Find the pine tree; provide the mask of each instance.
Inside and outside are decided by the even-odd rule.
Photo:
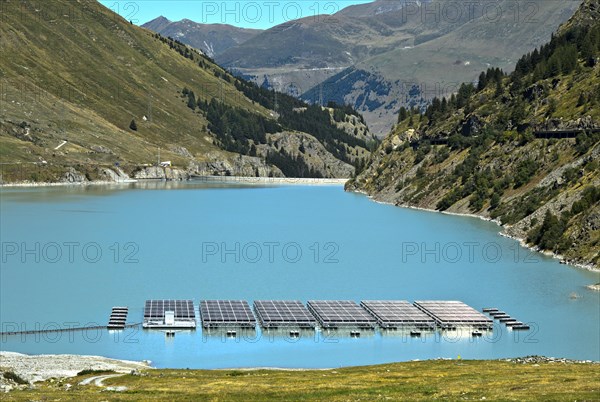
[[[498,81],[496,81],[496,83],[495,96],[498,97],[502,95],[503,93],[502,81],[500,80]]]
[[[137,125],[134,119],[130,122],[129,128],[134,131],[137,131]]]
[[[402,107],[401,107],[399,111],[398,122],[399,123],[403,121],[408,117],[408,113],[406,108],[404,106]]]
[[[445,97],[443,97],[440,108],[440,110],[442,114],[446,114],[448,110],[448,103]]]
[[[483,72],[482,72],[479,77],[477,90],[479,92],[486,88],[487,82],[486,74]]]
[[[188,95],[188,101],[187,105],[190,109],[195,110],[197,106],[197,104],[194,92],[192,91],[190,91]]]

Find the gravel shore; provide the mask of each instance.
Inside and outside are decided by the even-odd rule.
[[[118,360],[95,356],[65,355],[27,355],[18,353],[1,351],[0,354],[0,372],[12,371],[20,377],[32,383],[53,378],[73,377],[83,370],[110,370],[121,373],[128,373],[134,370],[146,369],[149,368],[149,364],[145,362],[141,362]]]

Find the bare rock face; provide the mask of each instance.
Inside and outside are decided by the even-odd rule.
[[[178,155],[188,158],[193,159],[193,155],[189,152],[187,148],[180,146],[171,146],[170,149],[173,152]]]
[[[114,182],[124,182],[122,181],[130,180],[130,177],[124,172],[119,168],[115,168],[115,170],[106,168],[100,170],[100,175],[103,179],[104,180]]]
[[[266,164],[261,158],[242,155],[238,155],[231,160],[227,160],[222,158],[211,160],[204,162],[192,162],[188,168],[188,173],[197,176],[233,176],[256,177],[284,177],[283,173],[276,167]]]
[[[188,180],[190,177],[187,171],[179,169],[167,167],[152,166],[150,167],[145,167],[139,170],[134,173],[134,178],[137,179],[147,180],[149,179],[170,180],[177,181]]]
[[[588,115],[577,119],[573,120],[564,121],[561,117],[561,119],[554,118],[548,119],[537,129],[544,131],[563,130],[580,130],[595,129],[600,127],[600,122],[594,121],[592,117]]]
[[[100,145],[93,145],[89,148],[93,151],[97,153],[101,153],[105,154],[114,155],[114,153],[110,148]]]
[[[61,182],[68,183],[83,183],[88,181],[87,178],[72,167],[70,167],[66,173],[62,176]]]
[[[332,154],[316,139],[312,136],[304,133],[286,132],[268,135],[268,144],[258,146],[257,151],[262,157],[266,157],[269,151],[274,152],[284,152],[293,157],[302,157],[308,168],[318,173],[324,178],[350,178],[354,173],[355,167],[338,159]]]

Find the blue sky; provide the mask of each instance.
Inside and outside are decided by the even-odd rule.
[[[140,25],[162,15],[173,21],[181,20],[185,18],[202,23],[224,23],[240,27],[261,29],[265,29],[293,19],[325,14],[332,14],[350,5],[368,3],[374,0],[298,0],[294,1],[286,0],[200,0],[99,0],[102,4],[134,23]]]

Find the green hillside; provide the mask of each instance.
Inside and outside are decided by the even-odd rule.
[[[347,188],[364,191],[378,199],[401,205],[411,205],[444,211],[473,214],[496,219],[505,224],[507,233],[526,240],[530,244],[562,255],[571,262],[599,265],[600,261],[600,70],[600,9],[598,0],[587,0],[568,23],[564,25],[549,43],[521,58],[514,73],[506,76],[500,69],[490,69],[480,75],[478,85],[463,84],[457,94],[448,99],[435,99],[425,113],[401,108],[397,125],[373,156],[367,167]]]
[[[131,24],[95,1],[56,0],[41,6],[39,2],[3,0],[0,30],[0,111],[0,154],[3,181],[59,181],[65,178],[64,173],[76,169],[75,179],[110,179],[112,175],[104,169],[119,164],[123,174],[153,176],[156,172],[138,172],[146,167],[157,163],[159,150],[161,161],[170,161],[181,171],[178,178],[190,174],[283,175],[281,168],[265,162],[267,152],[282,152],[273,148],[268,133],[270,127],[281,135],[298,136],[298,132],[276,117],[277,113],[266,108],[241,91],[242,84],[199,52],[177,42]],[[222,135],[211,130],[219,116],[210,121],[207,111],[191,106],[184,88],[194,92],[195,106],[215,103],[228,110],[229,123],[241,116],[261,124],[264,155],[249,155],[254,135],[246,132],[247,127],[231,124],[230,130],[247,143],[241,150],[227,147]],[[290,157],[286,163],[323,167],[323,160],[336,159],[326,148],[333,148],[311,136],[307,137],[316,150],[311,155],[298,155],[298,150],[285,150]],[[346,158],[341,168],[335,171],[315,170],[314,175],[341,177],[352,172],[353,159],[367,155],[366,145],[352,143],[345,150],[354,156]],[[332,119],[319,128],[336,129],[336,122]],[[369,137],[366,125],[361,131]],[[236,152],[245,153],[241,159]]]

